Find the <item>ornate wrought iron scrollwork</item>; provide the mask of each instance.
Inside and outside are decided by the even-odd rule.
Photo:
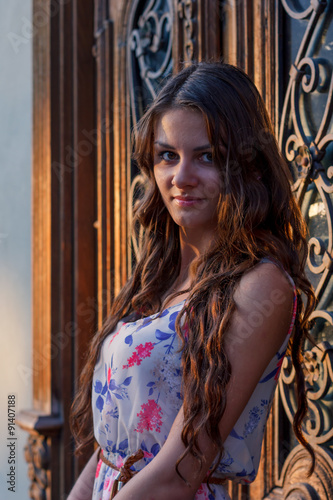
[[[320,205],[326,219],[327,235],[324,239],[319,236],[312,237],[309,242],[308,269],[316,279],[316,294],[320,302],[325,294],[327,300],[327,287],[332,275],[333,265],[333,206],[332,201],[333,185],[331,181],[333,176],[333,167],[324,168],[324,160],[331,161],[325,157],[330,144],[333,140],[333,135],[330,131],[333,111],[333,85],[332,66],[328,60],[315,56],[319,35],[324,29],[328,14],[333,1],[318,0],[310,2],[308,7],[302,10],[295,11],[286,0],[281,0],[284,8],[289,16],[294,19],[309,20],[297,54],[289,73],[290,78],[285,98],[282,115],[279,140],[280,146],[291,166],[294,179],[293,189],[296,194],[305,216],[309,220],[311,205],[317,195],[316,207]],[[316,126],[311,119],[311,113],[307,113],[307,107],[312,107],[316,105],[313,101],[320,95],[327,94],[327,98],[320,123]],[[319,317],[324,318],[324,311],[328,306],[328,301],[320,304],[313,318]],[[304,105],[307,98],[312,98],[311,106]]]
[[[132,21],[129,25],[128,48],[129,86],[131,102],[131,114],[134,125],[139,118],[147,105],[156,95],[156,91],[164,78],[171,74],[172,68],[172,60],[171,56],[172,42],[172,0],[150,0],[142,3],[135,2],[136,4],[131,17]]]
[[[333,199],[332,133],[333,91],[332,58],[328,51],[324,58],[321,46],[328,28],[332,21],[332,0],[310,0],[308,4],[287,0],[280,0],[285,12],[285,17],[293,28],[297,25],[305,27],[304,33],[289,72],[289,79],[282,111],[279,140],[280,147],[289,162],[293,179],[293,189],[309,227],[310,238],[307,264],[309,276],[315,288],[318,304],[311,318],[314,326],[312,332],[318,345],[314,347],[308,347],[304,354],[303,368],[306,380],[309,412],[304,428],[310,442],[314,446],[322,468],[311,480],[304,482],[306,471],[297,472],[297,468],[302,466],[302,460],[310,460],[298,446],[289,455],[282,470],[283,499],[299,499],[331,498],[332,490],[319,484],[323,477],[327,478],[331,473],[332,462],[330,449],[333,437],[333,418],[332,414],[333,388],[333,337],[332,333],[333,319]],[[290,422],[292,422],[296,410],[295,385],[295,373],[290,357],[286,356],[282,365],[279,387],[281,402]]]
[[[306,450],[300,444],[290,453],[285,463],[282,471],[283,489],[280,496],[281,500],[318,500],[331,499],[333,494],[333,487],[331,477],[332,465],[333,467],[332,455],[329,450],[314,445],[314,450],[316,454],[316,465],[315,470],[310,479],[307,479],[307,474],[310,463],[310,459]]]
[[[307,394],[309,409],[309,417],[306,421],[305,431],[308,435],[311,442],[317,444],[330,443],[333,437],[333,419],[331,402],[333,398],[333,347],[329,342],[325,341],[319,344],[311,350],[306,351],[304,358],[304,370],[307,387]],[[279,383],[282,402],[291,423],[296,410],[295,383],[295,371],[291,362],[290,357],[285,357],[282,366]],[[331,315],[330,319],[332,323]]]
[[[297,12],[292,9],[286,0],[281,0],[286,11],[292,18],[299,19],[310,18],[309,22],[294,62],[291,67],[289,74],[290,78],[285,97],[281,120],[279,143],[282,150],[290,162],[294,161],[300,148],[309,148],[313,157],[312,169],[308,169],[305,176],[303,169],[296,174],[294,189],[303,192],[300,185],[304,188],[311,178],[315,177],[320,168],[319,164],[324,155],[328,144],[333,139],[332,134],[327,134],[333,111],[333,80],[328,62],[313,56],[315,40],[318,36],[319,29],[324,29],[325,11],[328,3],[324,0],[317,0],[310,3],[307,9]],[[322,92],[326,91],[328,95],[326,105],[320,125],[314,137],[308,118],[305,114],[304,95],[314,93],[315,91]]]
[[[172,43],[173,9],[172,0],[148,0],[141,2],[136,2],[130,17],[127,54],[129,73],[129,85],[131,118],[132,124],[136,124],[151,101],[155,98],[157,90],[165,78],[171,75],[173,66],[172,57]],[[143,178],[133,166],[131,173],[132,178],[129,193],[129,206],[128,211],[129,223],[127,227],[131,226],[133,206],[138,192],[144,190]],[[138,231],[132,238],[133,253],[137,258],[140,248],[140,241],[142,234]]]

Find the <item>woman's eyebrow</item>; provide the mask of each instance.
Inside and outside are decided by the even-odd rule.
[[[166,143],[160,142],[161,141],[156,141],[153,143],[162,147],[170,149],[174,149],[175,150],[176,148]]]
[[[195,148],[194,147],[193,151],[200,151],[210,149],[213,147],[209,143]],[[155,141],[154,144],[166,148],[176,150],[176,148],[166,143],[161,142],[159,141]]]
[[[207,143],[209,144],[202,145],[204,146],[199,146],[195,148],[194,147],[194,151],[198,151],[210,149],[212,148],[211,144]]]

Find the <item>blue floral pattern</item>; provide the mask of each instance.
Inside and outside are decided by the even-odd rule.
[[[120,321],[114,332],[105,339],[98,362],[95,368],[92,389],[92,399],[95,436],[105,455],[115,466],[120,467],[127,457],[141,448],[144,453],[143,459],[133,465],[134,470],[140,470],[155,457],[166,440],[174,420],[182,404],[181,389],[181,360],[180,343],[175,330],[175,320],[184,303],[183,301],[158,314],[129,323]],[[214,474],[242,483],[248,483],[254,480],[258,469],[262,437],[281,365],[288,341],[289,334],[285,341],[268,366],[242,414],[225,442],[223,457]],[[94,487],[93,500],[109,500],[112,485],[117,473],[99,460]],[[203,482],[194,500],[229,500],[228,493],[222,485],[211,485],[215,498]],[[292,331],[296,308],[296,296],[294,292],[294,315],[288,334]]]

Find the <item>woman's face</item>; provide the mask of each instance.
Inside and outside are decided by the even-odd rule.
[[[220,173],[212,158],[212,150],[208,137],[204,118],[200,111],[177,108],[166,112],[156,122],[154,132],[154,171],[155,179],[165,205],[175,223],[188,232],[193,231],[199,236],[198,231],[202,236],[214,232],[217,222],[217,207],[221,190],[221,180]]]

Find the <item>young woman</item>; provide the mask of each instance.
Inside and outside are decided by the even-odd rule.
[[[313,451],[302,435],[301,424],[307,409],[301,362],[303,341],[307,334],[308,318],[314,306],[314,294],[304,272],[307,251],[304,222],[290,189],[287,167],[279,152],[262,99],[250,79],[236,67],[220,63],[199,63],[186,68],[168,81],[137,126],[134,156],[146,180],[145,192],[135,208],[135,222],[143,226],[142,251],[132,275],[114,302],[110,315],[94,339],[73,410],[73,430],[81,448],[91,437],[92,427],[100,449],[87,466],[97,472],[93,489],[85,484],[77,498],[110,499],[117,493],[117,500],[178,500],[230,499],[224,485],[226,479],[244,483],[253,481],[257,473],[264,429],[284,355],[288,344],[297,376],[298,411],[295,416],[294,429],[298,440],[309,449],[314,464]],[[69,498],[79,490],[79,482]]]

